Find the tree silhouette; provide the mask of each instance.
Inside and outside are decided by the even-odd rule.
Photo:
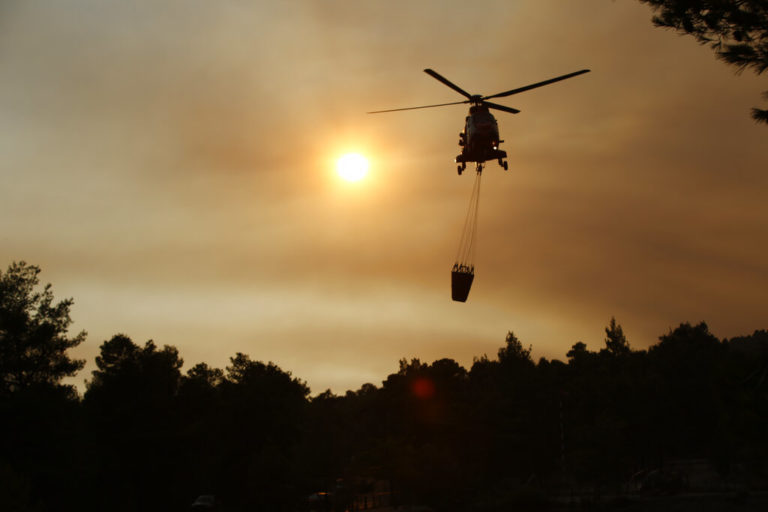
[[[617,324],[615,318],[612,317],[608,326],[605,330],[606,334],[605,345],[606,343],[606,350],[611,354],[616,356],[629,354],[631,350],[628,342],[624,334],[621,326]]]
[[[198,384],[202,386],[214,388],[223,382],[224,373],[221,369],[215,368],[211,368],[205,363],[199,363],[188,370],[184,382]]]
[[[579,341],[573,345],[566,355],[570,360],[574,361],[578,361],[589,355],[589,352],[585,343]]]
[[[96,359],[97,369],[92,372],[93,378],[88,384],[85,398],[86,402],[105,400],[103,406],[107,408],[118,407],[127,405],[131,406],[162,407],[176,395],[181,379],[180,367],[184,364],[175,347],[166,346],[159,350],[152,340],[147,341],[144,347],[139,347],[126,335],[118,334],[102,344],[100,354]]]
[[[715,52],[718,58],[736,67],[739,72],[749,68],[759,75],[768,69],[768,5],[765,0],[639,0],[652,6],[658,14],[652,18],[656,26],[675,29],[679,32],[694,36],[699,43],[709,45]],[[768,123],[768,110],[752,108],[752,116],[757,122]],[[764,95],[768,100],[768,90]]]
[[[86,337],[85,330],[70,338],[66,334],[72,322],[69,313],[73,302],[70,298],[55,303],[50,283],[45,286],[42,291],[37,290],[39,267],[22,262],[10,264],[6,273],[0,272],[0,393],[5,394],[36,386],[59,386],[63,377],[72,376],[83,367],[85,361],[72,359],[67,355],[67,351],[83,342]]]
[[[178,469],[184,448],[179,441],[179,421],[175,411],[176,396],[181,378],[180,369],[183,363],[174,347],[166,346],[159,350],[151,339],[141,348],[125,335],[119,333],[101,345],[92,380],[88,382],[84,401],[91,438],[89,442],[94,473],[94,491],[89,497],[97,503],[114,495],[123,495],[125,501],[118,505],[126,509],[143,510],[175,507],[174,495],[179,494],[183,472]]]
[[[72,386],[61,384],[62,378],[73,375],[83,367],[84,361],[70,358],[66,352],[85,340],[85,331],[71,337],[67,333],[70,323],[71,298],[55,303],[50,283],[38,290],[40,268],[21,262],[11,264],[5,273],[0,272],[0,419],[0,491],[11,500],[2,507],[34,510],[55,497],[60,507],[65,509],[74,504],[81,489],[72,468],[80,462],[81,443],[77,394]]]
[[[513,332],[509,331],[505,340],[506,345],[498,351],[498,359],[503,364],[520,364],[529,366],[533,366],[533,361],[531,358],[532,347],[524,348],[519,339],[515,336]]]
[[[274,364],[251,360],[249,356],[238,352],[235,357],[230,358],[231,365],[225,368],[225,379],[221,384],[221,412],[216,431],[220,433],[215,442],[221,461],[216,486],[231,495],[236,496],[243,507],[275,508],[292,506],[290,497],[294,496],[293,468],[297,454],[292,449],[300,440],[309,389],[304,382],[294,377]]]
[[[380,387],[369,383],[339,396],[327,391],[309,400],[307,384],[272,363],[257,362],[238,352],[224,371],[200,362],[181,375],[182,360],[175,348],[148,341],[142,347],[121,333],[103,342],[82,403],[43,365],[49,379],[16,380],[0,396],[0,486],[3,510],[183,510],[199,494],[216,494],[232,510],[307,511],[309,494],[330,490],[326,512],[341,512],[372,503],[375,491],[392,486],[392,506],[423,504],[445,511],[491,512],[504,509],[543,509],[551,493],[601,487],[618,494],[634,474],[651,474],[672,459],[709,460],[731,487],[768,484],[768,331],[721,341],[703,323],[678,325],[647,350],[633,350],[614,317],[605,329],[605,348],[591,352],[583,342],[574,343],[566,362],[531,358],[531,351],[510,331],[495,358],[477,357],[469,371],[450,358],[438,359],[429,364],[418,359],[402,359],[396,372],[386,377]],[[30,319],[56,311],[48,289],[35,298],[35,270],[20,264],[2,276],[3,357],[10,353],[20,327],[46,324]],[[58,326],[68,326],[67,301],[60,309]],[[2,361],[5,368],[28,364],[21,357]]]

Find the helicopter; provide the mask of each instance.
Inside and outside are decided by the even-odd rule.
[[[435,71],[428,68],[423,71],[468,99],[447,103],[383,110],[367,112],[371,114],[420,109],[462,104],[470,104],[469,113],[466,117],[464,130],[459,135],[459,145],[462,151],[454,160],[458,163],[457,170],[460,176],[465,169],[467,162],[475,162],[477,173],[481,172],[486,161],[496,160],[505,171],[509,168],[506,159],[507,153],[498,147],[504,141],[500,139],[498,125],[496,120],[488,109],[493,109],[517,115],[521,110],[487,101],[489,99],[509,96],[573,77],[589,72],[589,69],[585,69],[500,93],[485,96],[478,94],[470,94]]]

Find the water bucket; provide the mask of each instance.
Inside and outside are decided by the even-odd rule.
[[[470,267],[465,265],[461,265],[455,264],[451,272],[452,301],[466,302],[474,277],[474,267]]]

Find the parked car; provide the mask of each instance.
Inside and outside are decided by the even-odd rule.
[[[216,511],[220,510],[219,502],[214,495],[199,495],[196,499],[191,506],[191,511]]]

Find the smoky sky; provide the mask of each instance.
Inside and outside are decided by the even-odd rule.
[[[222,367],[237,350],[282,365],[319,392],[328,387],[339,392],[385,378],[401,357],[452,358],[468,366],[474,356],[493,355],[511,329],[540,356],[561,358],[577,340],[599,349],[607,321],[614,315],[636,348],[646,347],[679,322],[707,321],[716,336],[730,337],[763,328],[768,286],[765,128],[750,121],[749,108],[759,102],[766,79],[734,72],[693,40],[651,26],[651,11],[637,2],[578,2],[253,2],[5,2],[0,9],[0,181],[0,253],[6,263],[19,259],[40,265],[58,297],[74,297],[74,328],[89,330],[89,339],[75,354],[92,360],[101,342],[116,333],[178,347],[188,366],[200,361]],[[466,110],[464,106],[371,116],[366,111],[461,100],[457,94],[421,72],[430,66],[472,93],[490,94],[584,68],[592,73],[502,100],[521,114],[497,114],[510,171],[489,164],[482,179],[476,280],[466,305],[450,302],[449,276],[472,185],[472,173],[457,177],[453,161]],[[371,159],[370,177],[353,187],[334,176],[333,160],[354,149]]]

